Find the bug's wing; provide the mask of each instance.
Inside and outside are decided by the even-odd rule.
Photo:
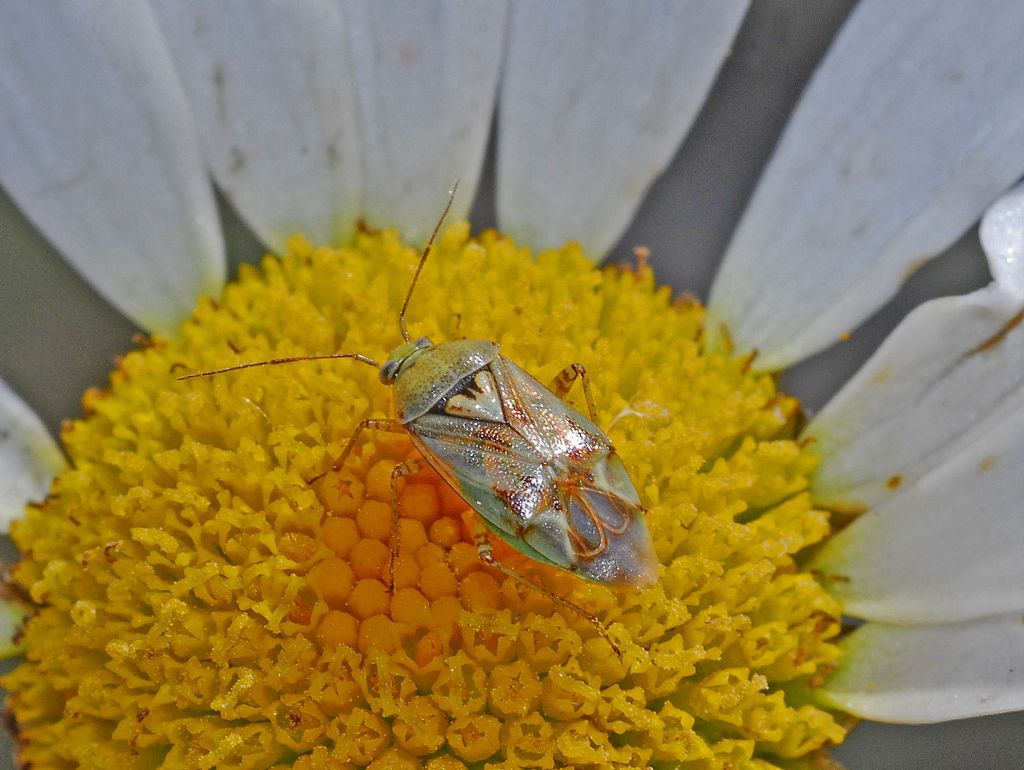
[[[490,363],[502,400],[507,423],[524,437],[538,455],[552,458],[557,473],[553,478],[561,497],[561,522],[571,549],[563,558],[571,565],[567,569],[600,582],[636,584],[650,583],[657,577],[657,561],[638,494],[621,460],[615,452],[607,435],[589,419],[562,401],[557,396],[510,360],[499,357]],[[531,526],[522,538],[539,551],[561,546],[563,533]]]
[[[505,412],[506,421],[532,445],[539,455],[556,458],[564,465],[568,463],[583,464],[590,455],[601,455],[612,447],[606,434],[589,419],[560,399],[547,388],[513,362],[499,355],[490,365]]]
[[[500,534],[522,551],[521,535],[533,526],[550,531],[557,543],[541,552],[542,558],[568,570],[572,566],[566,556],[572,552],[567,533],[560,533],[546,521],[552,517],[558,492],[554,477],[556,472],[524,437],[506,423],[427,413],[407,426],[413,441],[431,466]]]
[[[638,497],[620,458],[613,451],[593,459],[589,469],[594,479],[573,484],[566,490],[567,506],[566,525],[572,549],[573,572],[602,583],[641,585],[653,582],[658,576],[658,562]]]

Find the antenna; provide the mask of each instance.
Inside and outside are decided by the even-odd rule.
[[[406,342],[412,341],[407,329],[405,317],[408,306],[419,277],[439,230],[451,207],[461,180],[456,179],[449,193],[449,197],[446,205],[434,228],[432,233],[423,251],[400,312],[399,323],[402,336]]]
[[[177,380],[186,380],[217,375],[234,371],[256,367],[287,364],[303,361],[334,359],[353,359],[377,368],[379,366],[378,362],[371,358],[361,354],[343,353],[341,354],[329,354],[280,358],[248,363],[204,372],[200,372],[178,377]]]

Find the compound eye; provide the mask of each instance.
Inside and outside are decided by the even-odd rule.
[[[381,368],[379,377],[381,382],[385,384],[389,384],[392,383],[397,375],[399,367],[399,362],[395,360],[388,360]]]

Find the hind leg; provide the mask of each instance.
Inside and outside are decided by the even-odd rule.
[[[494,557],[491,544],[485,532],[479,531],[474,534],[474,540],[478,550],[479,557],[483,563],[546,597],[552,601],[576,613],[592,624],[609,645],[616,655],[621,660],[623,656],[619,647],[612,639],[605,625],[594,615],[570,600],[550,590],[534,580],[509,566],[499,561]]]

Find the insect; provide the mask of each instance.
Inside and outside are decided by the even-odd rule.
[[[602,584],[640,586],[655,580],[658,566],[639,496],[609,437],[597,425],[587,370],[576,362],[566,367],[547,388],[501,353],[497,344],[486,340],[461,340],[436,344],[425,338],[411,339],[405,317],[418,280],[456,192],[457,182],[419,260],[400,312],[399,325],[404,342],[391,351],[383,365],[363,354],[345,353],[273,359],[188,375],[179,379],[210,376],[252,367],[328,359],[353,359],[378,368],[381,382],[394,388],[395,418],[362,420],[330,470],[339,471],[366,430],[407,434],[423,458],[397,464],[392,474],[391,587],[398,548],[399,479],[433,468],[479,515],[487,529],[526,556]],[[617,651],[600,622],[570,601],[553,593],[495,558],[485,530],[474,538],[482,561],[583,614],[594,623]],[[590,416],[584,416],[561,399],[579,379]]]

